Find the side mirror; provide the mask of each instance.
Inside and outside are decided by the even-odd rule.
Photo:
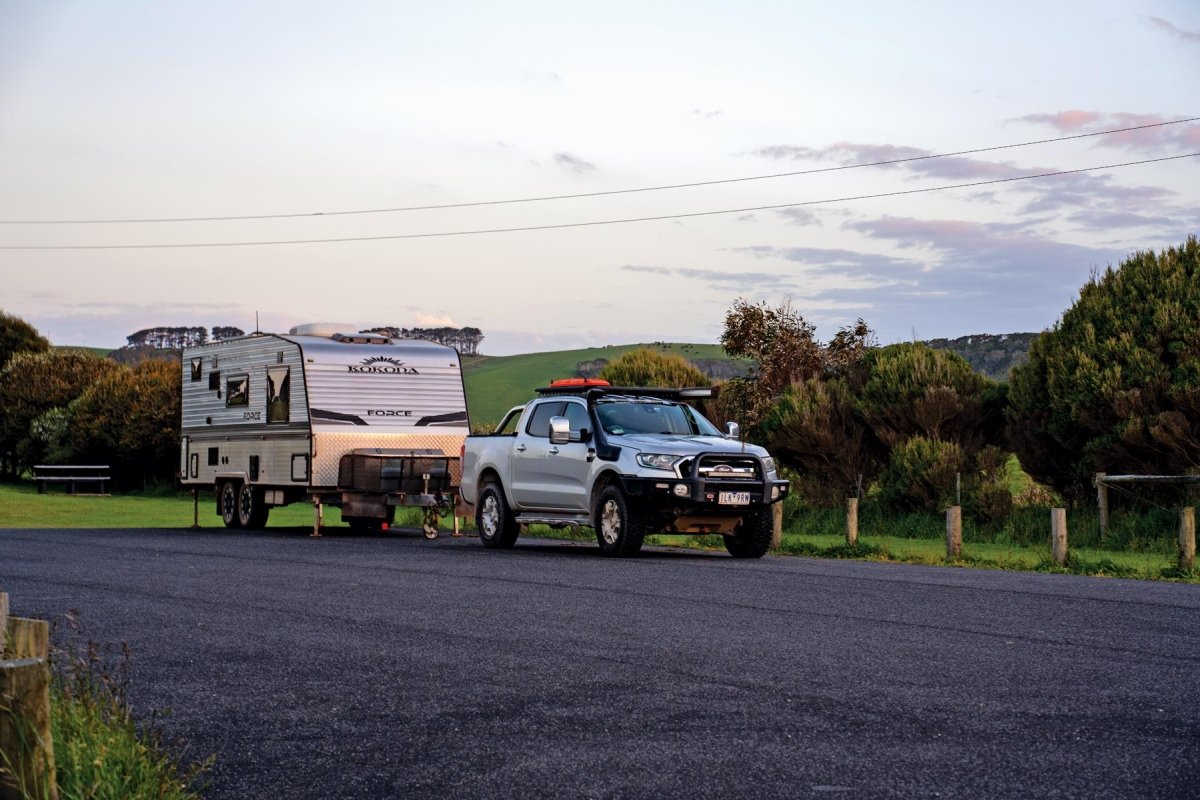
[[[577,431],[571,431],[570,435],[571,441],[586,443],[591,440],[591,431],[587,428],[582,428]]]
[[[740,427],[738,423],[730,421],[726,423],[726,437],[733,439],[740,439]]]
[[[552,445],[568,444],[570,440],[570,431],[568,418],[563,416],[556,416],[549,419],[550,433],[549,438]]]

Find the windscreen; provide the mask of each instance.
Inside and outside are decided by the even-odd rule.
[[[597,403],[596,411],[604,431],[611,435],[637,434],[692,435],[722,435],[713,425],[697,411],[683,404],[633,400],[620,401],[602,401]]]

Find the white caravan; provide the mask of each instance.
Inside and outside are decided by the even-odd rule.
[[[300,502],[340,506],[344,520],[354,528],[382,527],[391,522],[398,504],[426,507],[426,535],[437,535],[437,515],[452,508],[461,476],[460,450],[469,428],[459,355],[453,348],[421,340],[393,339],[379,334],[339,332],[339,326],[310,325],[293,328],[287,335],[259,334],[186,348],[182,356],[182,432],[180,473],[183,486],[215,489],[218,513],[228,527],[262,528],[271,507]]]

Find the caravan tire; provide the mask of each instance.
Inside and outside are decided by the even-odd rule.
[[[242,484],[238,493],[237,512],[240,527],[248,529],[262,529],[266,524],[270,510],[265,504],[262,490],[248,484]]]
[[[224,523],[227,528],[235,529],[241,527],[238,512],[238,490],[239,486],[235,481],[221,483],[218,488],[219,506],[220,514]]]

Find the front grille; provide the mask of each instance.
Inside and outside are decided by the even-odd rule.
[[[696,467],[696,474],[702,479],[723,481],[728,480],[739,480],[752,481],[761,479],[759,472],[759,461],[755,457],[736,455],[709,455],[701,456]]]

